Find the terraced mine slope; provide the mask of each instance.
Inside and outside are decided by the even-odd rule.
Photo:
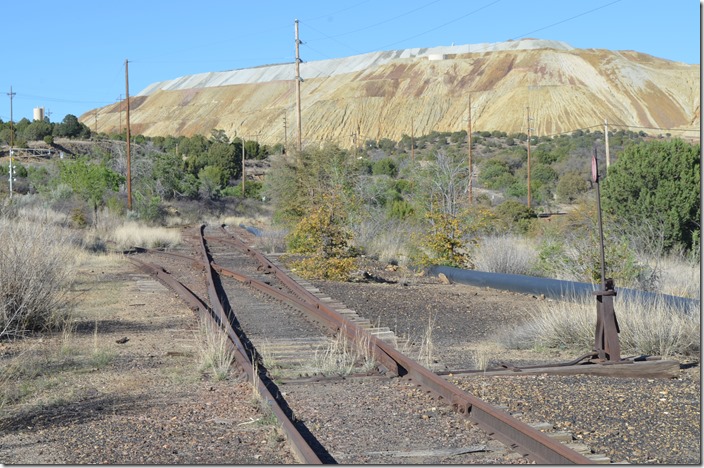
[[[526,131],[526,111],[530,109],[534,134],[543,135],[600,125],[607,119],[610,124],[637,128],[650,127],[685,130],[684,136],[697,136],[700,122],[700,65],[674,62],[637,52],[573,48],[562,42],[530,39],[500,43],[387,51],[301,64],[302,136],[304,144],[331,141],[348,147],[356,137],[361,140],[385,138],[400,139],[403,134],[423,135],[435,131],[457,131],[467,128],[468,97],[471,93],[473,130]],[[223,129],[229,136],[246,135],[267,145],[284,141],[284,115],[287,122],[289,144],[296,136],[294,63],[186,76],[152,84],[130,100],[131,133],[151,136],[209,134],[212,129]],[[117,132],[125,105],[114,104],[98,109],[101,132]],[[92,126],[95,119],[95,109],[79,117],[82,122]]]

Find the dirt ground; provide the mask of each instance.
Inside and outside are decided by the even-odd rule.
[[[201,370],[197,361],[202,339],[194,313],[170,291],[122,258],[93,259],[81,268],[74,290],[78,300],[76,329],[73,333],[0,344],[0,364],[17,363],[25,383],[6,382],[15,401],[5,404],[0,421],[0,464],[74,464],[97,463],[120,464],[278,464],[295,462],[285,445],[274,420],[262,411],[252,392],[250,383],[235,375],[225,380],[216,380],[211,373]]]
[[[74,291],[77,302],[75,331],[0,344],[0,357],[5,403],[0,409],[0,464],[295,464],[275,421],[260,405],[252,393],[250,382],[236,374],[220,381],[198,363],[203,340],[195,314],[170,291],[119,256],[93,257],[81,267]],[[458,384],[516,412],[554,423],[558,429],[570,430],[617,461],[636,463],[677,461],[683,463],[699,463],[700,382],[698,367],[684,371],[681,379],[654,382],[643,379],[554,378],[459,380]],[[397,283],[345,283],[315,282],[322,291],[356,310],[361,315],[412,336],[426,326],[431,310],[437,318],[438,361],[459,367],[468,363],[467,357],[475,343],[490,342],[500,329],[520,323],[527,309],[541,298],[459,285],[442,285],[434,278],[389,276]],[[630,397],[612,403],[622,419],[581,408],[577,417],[565,408],[580,408],[592,398],[607,399],[616,393]],[[517,362],[537,359],[518,352],[503,357]],[[559,362],[575,356],[556,353],[540,358]],[[628,455],[635,442],[640,455]]]

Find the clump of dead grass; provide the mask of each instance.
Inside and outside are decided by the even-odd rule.
[[[663,356],[696,355],[700,350],[700,316],[694,305],[691,310],[683,311],[669,304],[659,296],[654,301],[641,298],[626,299],[616,298],[614,306],[620,329],[619,341],[623,354],[639,354]],[[596,302],[593,296],[581,296],[568,301],[546,301],[529,313],[529,321],[507,339],[507,345],[514,348],[559,349],[583,351],[593,349],[596,320]]]
[[[235,359],[235,350],[226,332],[219,326],[208,320],[202,320],[199,325],[200,337],[198,341],[200,344],[197,355],[201,371],[210,371],[217,380],[225,380],[229,375],[230,369]]]
[[[326,376],[345,376],[357,372],[362,373],[370,371],[376,367],[376,361],[369,345],[370,338],[368,334],[362,333],[351,341],[345,332],[340,331],[323,347],[319,347],[316,351],[313,358],[308,364],[306,371],[312,374],[318,374]]]
[[[72,305],[69,294],[69,289],[75,278],[76,259],[71,244],[70,233],[65,229],[53,224],[31,222],[18,218],[10,220],[3,217],[0,221],[0,239],[3,239],[3,247],[0,251],[0,338],[22,336],[29,332],[58,328],[70,312]]]
[[[147,248],[171,248],[177,245],[181,242],[181,233],[176,229],[171,229],[163,227],[153,227],[135,222],[126,222],[120,226],[116,227],[110,236],[120,250],[135,246]]]
[[[476,269],[481,271],[510,274],[529,275],[534,274],[538,256],[537,251],[524,236],[508,235],[486,237],[480,240],[478,246],[474,249],[472,258]]]

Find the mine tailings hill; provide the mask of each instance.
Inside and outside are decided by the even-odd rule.
[[[473,131],[483,130],[527,133],[527,110],[530,110],[532,133],[541,136],[591,127],[602,131],[605,119],[613,129],[643,129],[650,134],[667,133],[698,139],[700,120],[700,65],[669,61],[638,52],[574,48],[562,42],[531,39],[498,43],[387,51],[301,64],[302,139],[304,145],[334,142],[344,147],[370,139],[399,139],[404,135],[467,130],[468,100],[471,95]],[[296,141],[295,67],[292,63],[186,76],[153,84],[130,99],[131,133],[149,136],[209,135],[212,129],[222,129],[232,138],[235,134],[270,144]],[[124,104],[115,104],[87,112],[78,119],[93,128],[96,110],[101,132],[117,133],[123,120]],[[284,116],[289,130],[284,135]]]

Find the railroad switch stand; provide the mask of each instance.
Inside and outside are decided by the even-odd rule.
[[[606,361],[609,363],[621,362],[620,351],[619,336],[620,330],[614,309],[613,303],[613,299],[617,294],[614,287],[614,282],[612,278],[607,278],[604,283],[604,290],[598,290],[593,292],[597,299],[597,317],[594,349],[600,361]]]

